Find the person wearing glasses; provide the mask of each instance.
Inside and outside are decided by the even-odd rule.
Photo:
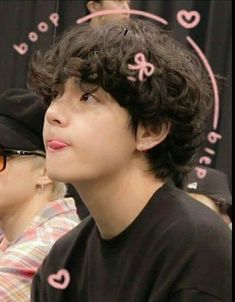
[[[63,198],[67,190],[63,183],[52,181],[47,175],[45,164],[45,153],[42,136],[43,121],[46,107],[35,94],[26,89],[8,89],[0,95],[0,228],[3,233],[0,238],[0,301],[11,302],[16,301],[25,302],[30,300],[30,293],[31,281],[39,266],[50,250],[55,241],[78,224],[79,220],[73,198]]]

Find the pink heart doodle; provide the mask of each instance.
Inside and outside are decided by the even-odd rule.
[[[53,287],[57,289],[63,289],[67,288],[68,285],[70,281],[70,275],[68,271],[64,269],[60,269],[56,274],[51,274],[48,278],[48,283]],[[62,279],[63,277],[63,281],[62,283]]]
[[[189,11],[189,12],[185,10],[179,10],[177,14],[177,20],[181,26],[188,29],[197,26],[200,21],[200,14],[196,11]]]

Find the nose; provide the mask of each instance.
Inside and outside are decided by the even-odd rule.
[[[66,112],[66,108],[62,99],[63,98],[56,98],[56,100],[52,101],[47,110],[45,116],[45,123],[51,124],[52,125],[56,125],[61,127],[65,127],[67,124]]]

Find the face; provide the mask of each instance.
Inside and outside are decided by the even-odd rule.
[[[7,214],[17,210],[20,207],[27,203],[31,200],[35,193],[35,185],[38,173],[38,169],[36,168],[33,160],[33,156],[18,156],[10,158],[8,156],[6,167],[3,171],[0,172],[0,217]]]
[[[116,0],[103,0],[94,7],[96,7],[96,11],[106,10],[117,9],[124,9],[129,10],[130,8],[130,1]],[[129,14],[116,14],[118,15],[112,14],[114,15],[110,15],[99,17],[98,19],[100,24],[105,24],[111,22],[120,21],[125,20],[129,18]]]
[[[47,169],[49,177],[57,180],[74,184],[78,184],[79,182],[90,181],[104,180],[121,173],[130,167],[132,158],[135,152],[136,144],[133,132],[130,128],[130,119],[127,111],[123,108],[106,92],[100,88],[91,93],[86,92],[87,89],[79,84],[79,79],[73,78],[69,78],[65,83],[61,92],[51,103],[46,113],[43,133],[47,154],[46,159]]]

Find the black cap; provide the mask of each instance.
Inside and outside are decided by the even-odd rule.
[[[44,117],[47,107],[39,97],[28,89],[23,89],[15,88],[13,89],[8,89],[0,95],[0,145],[5,148],[25,150],[25,151],[40,150],[44,151],[44,148],[42,134],[44,119]]]
[[[220,203],[224,203],[230,205],[232,205],[232,198],[228,184],[227,178],[226,174],[219,170],[203,166],[202,169],[206,170],[206,174],[204,178],[198,178],[197,175],[196,171],[194,170],[188,174],[185,189],[188,193],[192,193],[201,194],[205,195]]]

